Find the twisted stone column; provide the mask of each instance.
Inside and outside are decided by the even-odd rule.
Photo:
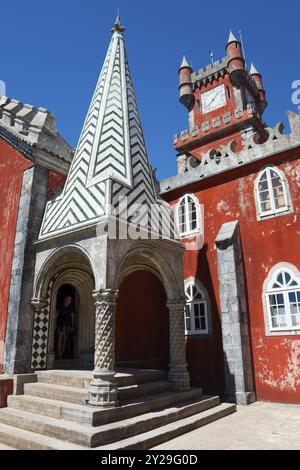
[[[181,391],[185,391],[190,389],[190,378],[187,370],[185,342],[185,321],[184,317],[185,301],[180,300],[167,302],[169,310],[170,341],[170,357],[169,372],[168,376],[169,380],[173,382],[176,390]]]
[[[107,407],[117,406],[117,384],[115,378],[115,372],[114,368],[115,362],[115,321],[116,303],[118,292],[111,289],[97,291],[93,295],[95,299],[96,309],[95,342],[94,371],[89,390],[89,405]]]

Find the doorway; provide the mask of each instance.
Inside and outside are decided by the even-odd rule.
[[[55,336],[54,346],[55,350],[55,361],[71,360],[76,358],[77,354],[77,333],[78,321],[77,317],[78,313],[78,295],[76,289],[70,284],[64,284],[59,289],[57,293],[56,306],[56,313]]]
[[[119,296],[117,304],[116,325],[116,365],[119,367],[127,367],[147,369],[156,369],[167,370],[169,361],[169,316],[168,309],[166,305],[166,292],[160,280],[152,272],[145,270],[138,270],[128,275],[122,283],[119,289]]]

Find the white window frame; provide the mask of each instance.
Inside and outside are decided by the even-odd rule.
[[[291,199],[289,191],[289,186],[284,173],[276,167],[272,165],[268,165],[261,170],[258,175],[255,182],[255,200],[258,220],[263,220],[263,219],[277,216],[292,212],[292,208]],[[278,176],[282,185],[283,189],[283,193],[285,201],[285,206],[280,208],[276,209],[275,205],[274,190],[272,186],[271,175],[271,171],[275,172]],[[267,180],[268,192],[270,199],[271,209],[267,211],[263,211],[260,199],[259,185],[262,177],[266,171]]]
[[[289,297],[289,293],[300,291],[300,273],[294,266],[287,263],[280,263],[272,268],[264,284],[264,288],[263,297],[265,314],[266,330],[267,336],[278,335],[300,335],[300,325],[296,326],[292,325],[292,319],[290,302]],[[270,303],[270,296],[276,294],[283,294],[285,313],[287,326],[282,326],[274,327],[272,324],[272,319]],[[288,286],[280,288],[273,288],[274,283],[276,283],[278,276],[285,272],[291,276],[291,280],[297,281],[298,286]]]
[[[187,193],[180,198],[177,204],[176,209],[176,221],[179,234],[181,238],[187,237],[201,232],[201,219],[200,206],[198,198],[192,193]],[[192,199],[195,204],[196,210],[196,228],[191,230],[191,223],[189,209],[188,211],[189,198]],[[185,215],[185,223],[186,231],[180,231],[180,208],[183,202],[186,208]]]
[[[209,332],[209,325],[208,320],[209,322],[208,309],[208,300],[207,295],[204,289],[203,289],[198,281],[192,278],[188,278],[185,283],[186,308],[185,313],[185,336],[200,335],[207,335]],[[203,305],[204,307],[205,329],[195,329],[195,305]],[[193,298],[188,299],[187,291],[188,287],[195,288],[197,292],[201,295],[201,299],[191,299]],[[188,304],[190,307],[190,319],[191,329],[188,330],[186,327],[186,323]]]

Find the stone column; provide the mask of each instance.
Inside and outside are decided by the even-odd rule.
[[[44,368],[48,367],[47,360],[47,354],[45,349],[44,357],[41,356],[41,352],[37,348],[39,339],[43,333],[42,329],[44,325],[41,318],[40,318],[43,310],[47,304],[47,300],[43,298],[31,298],[31,304],[33,308],[34,312],[33,330],[31,333],[31,338],[33,347],[31,351],[31,368],[34,368],[32,364],[38,356],[44,363]],[[35,327],[39,327],[39,331],[35,331]],[[34,337],[37,335],[37,338]]]
[[[168,376],[169,380],[173,382],[176,390],[179,391],[185,391],[190,389],[190,378],[187,370],[185,342],[185,320],[184,315],[185,305],[185,301],[181,300],[169,301],[167,304],[169,311],[170,339],[170,357],[169,372]]]
[[[93,377],[90,384],[89,393],[89,405],[95,406],[110,407],[116,406],[118,402],[117,394],[118,390],[115,378],[115,323],[116,303],[118,291],[110,289],[94,292],[96,308],[95,341],[95,349]]]
[[[246,287],[243,258],[238,221],[234,221],[223,224],[215,241],[217,246],[219,289],[222,319],[222,333],[225,371],[225,384],[226,388],[225,392],[227,400],[242,405],[246,405],[255,401],[249,328],[248,319],[248,310],[246,296]]]

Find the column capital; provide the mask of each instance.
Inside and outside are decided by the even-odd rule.
[[[173,299],[175,300],[171,300],[167,301],[167,307],[168,307],[170,311],[175,310],[184,310],[186,303],[185,299]]]
[[[101,289],[97,291],[93,291],[93,296],[95,300],[95,302],[107,302],[112,304],[116,303],[118,297],[119,291],[114,289]]]
[[[47,304],[47,300],[44,298],[32,298],[31,301],[32,306],[34,307],[35,311],[39,311],[43,309],[46,305]]]

